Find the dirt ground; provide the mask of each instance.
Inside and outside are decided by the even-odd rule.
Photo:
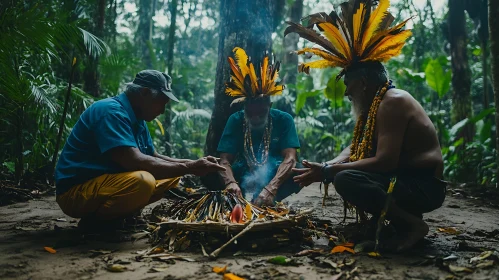
[[[296,266],[284,266],[267,263],[269,259],[276,256],[292,257],[298,250],[293,252],[285,248],[263,254],[241,254],[233,256],[234,252],[226,252],[215,260],[210,260],[201,254],[185,253],[177,253],[195,260],[190,262],[180,260],[165,262],[149,259],[137,260],[137,251],[149,248],[150,244],[144,239],[135,242],[125,241],[106,242],[83,239],[76,229],[77,220],[66,216],[60,211],[53,196],[47,196],[36,200],[0,207],[0,279],[222,279],[223,277],[212,272],[212,266],[227,266],[229,271],[247,279],[339,279],[339,270],[308,256],[294,258],[300,263]],[[347,252],[328,256],[333,262],[340,262],[345,258],[350,265],[348,269],[342,268],[342,279],[355,276],[360,279],[499,279],[499,265],[496,258],[493,265],[485,268],[476,268],[476,263],[470,265],[470,259],[479,255],[481,250],[499,251],[499,209],[489,208],[483,201],[458,197],[449,194],[444,204],[440,209],[425,215],[425,219],[430,227],[430,232],[422,247],[404,254],[385,254],[380,258],[372,258],[363,253],[353,255]],[[295,207],[314,208],[314,217],[331,220],[333,225],[339,225],[343,217],[343,206],[338,196],[334,194],[328,199],[326,207],[322,208],[321,194],[317,185],[313,185],[286,200]],[[110,263],[120,264],[127,268],[125,272],[111,272],[106,269]],[[446,268],[450,264],[454,271],[447,271],[437,264],[447,257],[444,262]],[[57,248],[57,252],[52,254],[44,250],[45,246]],[[472,269],[467,272],[457,272],[458,267],[467,267]],[[451,226],[459,231],[440,232]],[[324,242],[317,242],[317,246],[325,246]],[[350,217],[349,222],[356,221]]]

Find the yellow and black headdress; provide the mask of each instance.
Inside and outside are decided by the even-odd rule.
[[[226,88],[225,93],[232,97],[237,97],[231,104],[242,102],[251,99],[281,94],[285,86],[277,84],[278,75],[280,64],[279,62],[269,63],[269,57],[266,53],[260,67],[260,76],[258,77],[253,64],[248,57],[246,53],[242,48],[237,47],[233,49],[235,56],[235,61],[232,57],[228,57],[228,61],[231,68],[232,73],[230,82],[226,83]]]
[[[316,68],[339,67],[343,68],[337,78],[341,78],[348,68],[363,62],[374,61],[385,62],[395,56],[399,55],[406,41],[412,34],[410,30],[402,30],[409,18],[390,28],[395,18],[387,11],[390,5],[389,0],[380,0],[378,6],[374,8],[376,0],[350,0],[340,5],[341,11],[339,15],[333,10],[330,14],[322,13],[312,14],[305,18],[309,21],[306,27],[292,22],[286,22],[290,25],[285,31],[285,36],[290,33],[296,33],[301,37],[318,45],[323,48],[306,48],[299,50],[298,54],[310,53],[321,57],[321,60],[304,63],[299,65],[299,72],[309,73],[310,68]],[[313,30],[315,25],[322,34]]]

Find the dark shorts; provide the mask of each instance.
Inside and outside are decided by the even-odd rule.
[[[432,172],[423,170],[419,171],[404,171],[396,173],[397,178],[397,182],[392,193],[392,197],[397,206],[412,214],[419,216],[425,213],[435,210],[441,206],[445,198],[446,189],[447,183],[433,176]],[[356,170],[345,170],[336,175],[334,181],[334,185],[338,193],[347,201],[361,209],[374,215],[379,215],[384,205],[391,177],[395,174],[385,174],[365,172]]]

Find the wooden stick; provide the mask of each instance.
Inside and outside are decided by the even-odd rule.
[[[210,255],[211,258],[217,258],[221,251],[227,246],[233,242],[251,229],[255,224],[258,220],[259,219],[255,220],[254,220],[250,223],[240,232],[233,237],[219,248],[212,252]]]

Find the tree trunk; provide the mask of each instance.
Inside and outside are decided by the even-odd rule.
[[[471,98],[470,94],[471,88],[471,74],[468,61],[467,50],[466,17],[465,19],[465,0],[449,0],[449,37],[451,53],[452,75],[453,97],[452,120],[454,124],[466,118],[470,118],[472,115]],[[464,138],[465,143],[471,142],[473,135],[473,125],[469,124],[464,127],[459,136]]]
[[[153,22],[152,18],[155,13],[154,8],[155,4],[155,0],[140,0],[138,13],[139,15],[139,24],[137,28],[136,41],[140,48],[142,60],[146,68],[151,69],[153,68],[153,64],[151,50],[152,39],[153,33]]]
[[[83,76],[84,78],[84,91],[90,94],[95,97],[98,97],[100,94],[100,82],[98,70],[99,58],[95,56],[95,58],[88,56],[88,62],[84,70]],[[97,23],[94,30],[92,30],[94,35],[102,39],[104,36],[105,10],[106,10],[106,0],[98,0],[97,13]]]
[[[207,135],[205,150],[205,154],[210,155],[216,155],[218,144],[226,124],[227,120],[233,111],[230,107],[232,99],[225,94],[225,83],[229,81],[230,73],[230,68],[227,61],[227,57],[232,56],[232,51],[235,46],[244,48],[256,66],[262,58],[265,51],[270,51],[272,44],[271,37],[273,26],[273,0],[256,0],[252,1],[242,0],[221,0],[220,7],[220,25],[218,58],[216,74],[214,107]]]
[[[499,152],[499,139],[498,135],[499,123],[499,16],[499,1],[490,0],[489,3],[489,20],[490,42],[490,46],[491,68],[493,87],[495,103],[495,108],[496,138],[496,158],[497,164],[496,183],[499,179],[499,156],[497,155]]]
[[[287,35],[284,39],[283,43],[284,51],[284,57],[282,67],[282,73],[285,73],[283,80],[283,84],[287,86],[290,95],[296,99],[297,94],[296,90],[297,74],[298,57],[295,51],[298,50],[299,35],[294,33]],[[295,0],[293,4],[290,9],[289,20],[296,23],[300,23],[302,17],[303,11],[303,0]],[[286,99],[282,98],[278,100],[282,103],[286,103],[280,105],[281,108],[292,115],[294,115],[294,110],[292,104],[282,101]]]
[[[175,42],[176,22],[177,18],[177,14],[178,0],[172,0],[170,8],[171,21],[169,29],[168,45],[167,56],[167,73],[172,76],[174,60],[174,55],[173,57]],[[168,103],[165,112],[165,152],[167,156],[171,156],[172,154],[171,127],[172,125],[172,118],[171,103]]]

